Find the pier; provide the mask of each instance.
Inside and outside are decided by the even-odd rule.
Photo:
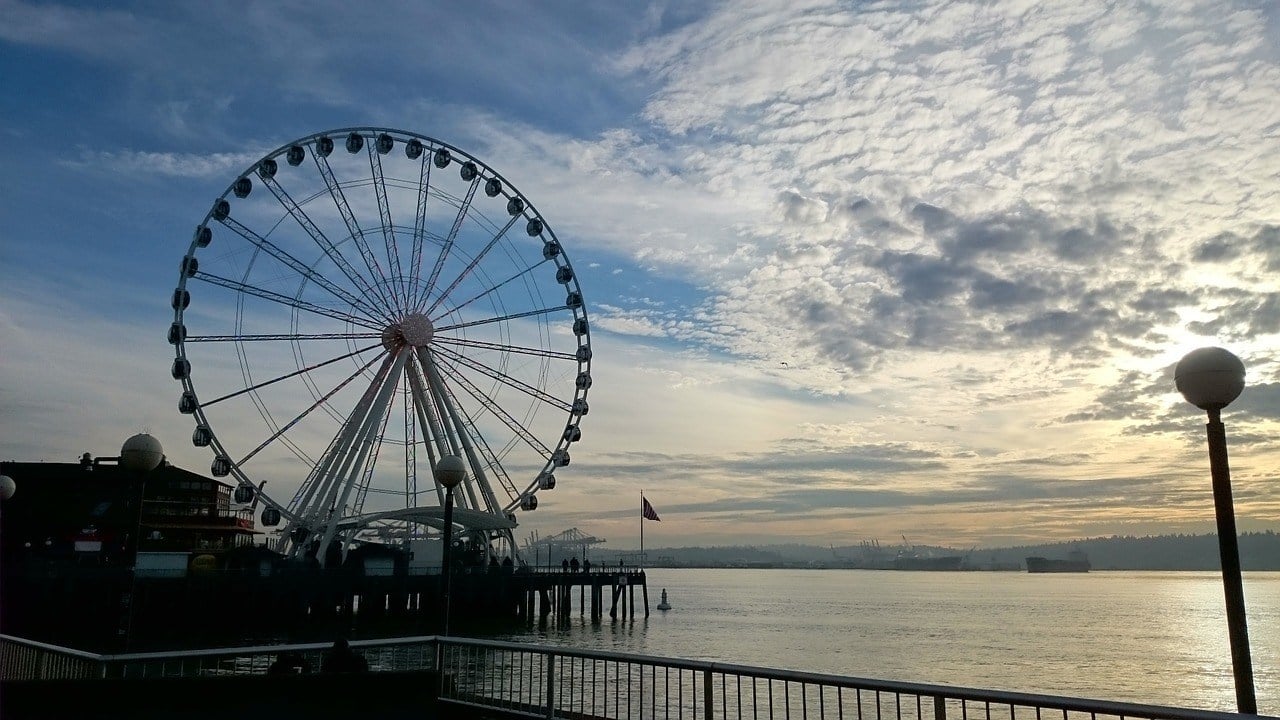
[[[650,611],[646,573],[642,570],[618,570],[594,570],[583,572],[538,572],[523,576],[516,591],[522,594],[522,600],[517,607],[517,616],[527,620],[555,615],[564,618],[570,617],[576,607],[581,617],[589,611],[592,621],[602,621],[607,603],[610,619],[635,619],[638,607],[643,617],[647,617]]]
[[[375,574],[358,567],[327,569],[292,566],[190,572],[177,576],[134,574],[125,568],[83,568],[30,566],[6,569],[0,600],[4,608],[0,632],[56,644],[103,652],[175,649],[175,628],[181,628],[182,648],[222,643],[325,641],[341,635],[357,638],[408,636],[440,631],[444,613],[440,595],[441,575],[398,572]],[[630,621],[650,614],[646,572],[638,568],[597,568],[576,572],[543,569],[476,566],[454,570],[449,614],[454,622],[535,624],[579,616],[595,621]]]

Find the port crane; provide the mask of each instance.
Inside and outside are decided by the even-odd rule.
[[[532,531],[524,542],[525,558],[532,558],[535,567],[542,565],[544,561],[548,568],[564,559],[575,556],[585,560],[589,547],[605,543],[606,539],[593,536],[575,527],[547,537],[540,537],[536,530]]]

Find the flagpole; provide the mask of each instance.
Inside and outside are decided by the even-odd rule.
[[[642,568],[645,560],[644,549],[644,501],[643,490],[641,490],[641,500],[642,498],[640,521],[640,564]]]

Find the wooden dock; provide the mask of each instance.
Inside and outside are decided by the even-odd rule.
[[[585,572],[549,572],[533,573],[521,576],[523,581],[519,590],[524,595],[517,608],[517,617],[529,620],[550,615],[568,619],[573,613],[575,590],[578,597],[576,606],[580,616],[585,616],[589,609],[592,621],[601,621],[604,612],[606,591],[609,596],[609,615],[611,619],[635,619],[637,608],[636,588],[640,589],[640,607],[645,618],[650,614],[646,575],[643,570],[593,570]]]

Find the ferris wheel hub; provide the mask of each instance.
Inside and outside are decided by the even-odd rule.
[[[382,331],[382,343],[389,351],[405,345],[416,347],[420,347],[428,345],[434,335],[434,326],[430,319],[420,313],[410,313],[398,322],[389,325]]]

